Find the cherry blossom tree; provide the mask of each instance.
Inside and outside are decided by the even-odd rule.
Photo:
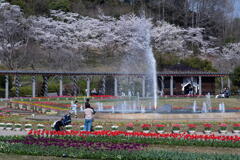
[[[14,5],[10,5],[9,3],[0,3],[0,53],[2,61],[9,69],[16,69],[20,67],[23,59],[23,58],[26,53],[24,49],[26,46],[28,42],[29,21],[23,17],[23,13],[21,12],[19,7]]]

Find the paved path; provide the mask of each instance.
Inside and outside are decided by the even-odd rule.
[[[0,136],[8,136],[21,135],[27,135],[27,131],[17,131],[9,130],[11,131],[5,130],[0,130]]]

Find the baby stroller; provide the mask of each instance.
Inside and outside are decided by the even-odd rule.
[[[64,127],[67,125],[71,124],[71,120],[72,112],[68,112],[70,113],[65,115],[64,116],[61,120],[54,122],[53,126],[54,126],[55,131],[61,131],[66,129]]]

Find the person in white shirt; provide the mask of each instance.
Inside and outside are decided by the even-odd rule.
[[[74,114],[76,119],[77,117],[77,105],[78,101],[73,102],[75,103],[71,103],[71,110]]]
[[[93,118],[93,112],[94,112],[92,108],[90,108],[90,105],[86,105],[84,111],[85,122],[84,123],[84,131],[91,131],[91,129]]]

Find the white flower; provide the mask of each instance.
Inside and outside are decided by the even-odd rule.
[[[65,126],[66,130],[71,130],[72,129],[72,125],[67,125]]]
[[[102,130],[103,128],[103,126],[99,125],[95,126],[95,129],[98,130]]]
[[[115,125],[110,127],[113,129],[111,130],[116,130],[120,127]]]
[[[80,130],[83,130],[84,129],[84,125],[81,125],[80,128]]]
[[[5,127],[5,123],[0,123],[0,127]]]
[[[6,123],[6,127],[12,127],[14,125],[11,123]]]
[[[14,125],[16,129],[17,128],[21,128],[22,124],[17,123],[17,124]]]

